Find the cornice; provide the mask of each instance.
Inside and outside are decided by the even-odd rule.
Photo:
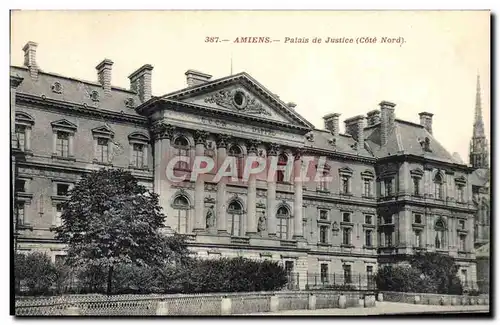
[[[16,95],[16,103],[25,104],[31,104],[48,109],[68,111],[79,115],[98,117],[100,119],[103,117],[108,117],[116,121],[121,121],[136,124],[141,124],[147,128],[148,119],[144,117],[136,116],[125,113],[120,113],[100,108],[90,108],[83,104],[64,101],[55,100],[18,92]]]
[[[319,148],[309,147],[303,147],[302,150],[306,153],[319,154],[338,159],[343,159],[347,160],[360,162],[374,165],[375,164],[377,163],[376,159],[372,157],[370,157],[348,154],[350,153],[345,153],[338,151],[331,151]]]
[[[382,157],[377,159],[377,163],[398,162],[406,161],[411,162],[418,162],[437,165],[444,166],[457,170],[467,171],[465,172],[470,173],[475,169],[472,167],[464,164],[460,164],[434,159],[427,157],[420,156],[409,154],[401,154],[397,155]]]

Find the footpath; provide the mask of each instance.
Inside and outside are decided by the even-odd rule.
[[[290,316],[299,315],[311,315],[334,316],[386,315],[397,314],[416,314],[439,313],[489,313],[490,305],[464,305],[452,306],[430,305],[424,305],[389,302],[377,302],[375,307],[369,307],[365,308],[361,307],[355,307],[343,309],[336,308],[334,309],[298,310],[290,310],[274,312],[253,313],[248,315],[252,316],[255,315],[263,316],[282,315]]]

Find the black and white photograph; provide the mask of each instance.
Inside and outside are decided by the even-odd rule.
[[[491,317],[492,263],[490,253],[492,202],[491,95],[491,12],[487,10],[438,11],[230,10],[10,10],[10,171],[10,220],[10,265],[11,315],[17,318],[34,317],[143,316],[293,317],[298,316],[388,316],[417,315]]]

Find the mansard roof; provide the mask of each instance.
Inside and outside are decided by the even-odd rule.
[[[103,109],[119,113],[123,113],[140,116],[134,109],[129,106],[132,101],[137,106],[140,102],[138,95],[131,91],[121,88],[112,86],[110,95],[106,95],[101,84],[68,77],[56,74],[39,71],[36,81],[30,76],[29,71],[26,67],[10,66],[10,75],[20,77],[24,79],[16,90],[17,92],[39,97],[50,100],[55,100],[87,106],[90,108]]]

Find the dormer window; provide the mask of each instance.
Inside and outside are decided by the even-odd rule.
[[[430,139],[427,137],[426,136],[423,140],[419,140],[419,141],[421,145],[423,150],[427,152],[432,152],[431,148],[430,147]]]
[[[125,106],[129,108],[134,108],[135,105],[134,100],[131,96],[129,99],[128,97],[125,101]]]

